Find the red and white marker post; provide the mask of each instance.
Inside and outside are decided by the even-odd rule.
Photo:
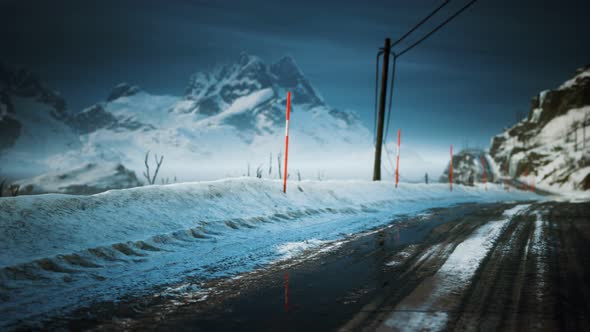
[[[288,171],[288,151],[289,135],[289,131],[290,109],[291,104],[290,106],[291,93],[287,91],[286,113],[286,120],[285,143],[285,158],[284,162],[283,185],[283,190],[285,194],[286,192],[287,183]]]
[[[453,148],[451,144],[450,149],[450,159],[449,176],[450,190],[451,192],[453,188],[452,183],[453,185]]]
[[[395,183],[395,185],[396,189],[398,187],[399,177],[399,171],[400,151],[401,133],[401,129],[398,129],[397,142],[396,161]]]
[[[485,191],[486,189],[487,191],[487,176],[485,166],[484,156],[480,156],[480,160],[482,167],[483,172],[482,176],[484,184]]]

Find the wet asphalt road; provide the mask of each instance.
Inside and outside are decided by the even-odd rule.
[[[517,203],[501,204],[465,204],[443,209],[434,209],[416,217],[398,217],[385,227],[351,237],[336,249],[320,253],[321,247],[305,252],[300,258],[279,262],[269,267],[241,275],[239,279],[209,281],[204,287],[216,290],[196,302],[194,296],[129,299],[116,303],[104,303],[80,310],[70,317],[46,322],[45,329],[95,330],[220,331],[321,331],[344,330],[404,330],[404,326],[383,326],[399,302],[405,299],[440,268],[454,248],[487,222],[501,218],[503,212]],[[590,203],[569,203],[547,202],[533,204],[525,214],[513,218],[505,228],[465,289],[448,303],[449,310],[441,309],[450,317],[443,330],[471,331],[480,330],[521,330],[574,331],[590,330]],[[433,253],[424,260],[425,252]],[[542,247],[535,247],[535,243],[543,243]],[[431,292],[437,292],[435,284]]]

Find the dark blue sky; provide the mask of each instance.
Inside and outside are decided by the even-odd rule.
[[[306,0],[292,1],[267,0],[243,1],[216,0],[208,1],[60,1],[0,0],[1,60],[13,65],[22,65],[39,73],[41,78],[67,98],[70,109],[75,111],[104,98],[116,83],[126,81],[137,84],[152,93],[182,94],[191,73],[235,60],[241,50],[257,55],[271,63],[284,54],[292,55],[309,79],[332,106],[356,110],[372,128],[375,54],[387,35],[394,40],[443,1],[310,1]],[[577,67],[590,63],[590,28],[588,24],[588,1],[538,1],[481,0],[420,46],[403,56],[398,62],[392,128],[402,127],[406,138],[418,145],[445,146],[451,143],[460,144],[467,139],[473,144],[488,146],[490,137],[515,121],[516,114],[528,112],[530,98],[541,90],[557,86],[571,75]],[[468,1],[455,0],[434,19],[440,21]],[[434,22],[417,31],[416,38],[433,26]]]

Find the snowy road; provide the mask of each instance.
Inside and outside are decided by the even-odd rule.
[[[0,327],[8,328],[32,326],[52,317],[66,317],[71,312],[102,303],[116,303],[128,298],[140,298],[146,296],[167,297],[192,293],[195,301],[203,301],[209,296],[206,284],[213,280],[222,280],[268,267],[271,263],[295,257],[307,248],[325,252],[337,249],[346,239],[383,226],[404,216],[415,216],[430,208],[450,206],[466,202],[493,202],[540,199],[535,194],[518,191],[507,193],[499,185],[484,189],[457,186],[451,195],[444,184],[422,185],[402,184],[398,190],[393,190],[393,184],[358,181],[342,181],[302,182],[292,185],[286,196],[280,190],[280,182],[245,178],[114,191],[91,196],[43,195],[0,199]]]
[[[90,328],[106,331],[122,329],[133,330],[156,330],[229,331],[241,330],[274,331],[376,330],[383,331],[450,330],[462,331],[481,330],[587,330],[590,326],[590,286],[587,271],[590,264],[590,234],[589,203],[567,203],[547,202],[527,204],[465,204],[449,208],[429,210],[427,214],[411,217],[401,217],[377,230],[349,236],[330,250],[323,250],[335,244],[324,243],[297,256],[251,272],[241,273],[238,278],[212,280],[200,285],[204,289],[194,290],[184,284],[173,295],[137,298],[117,303],[104,303],[78,313],[79,317],[68,322],[70,328]],[[49,327],[63,326],[63,321],[55,321]]]
[[[429,326],[436,329],[460,322],[468,327],[483,316],[493,321],[492,316],[476,315],[474,319],[463,306],[476,287],[487,289],[488,283],[498,278],[494,273],[519,270],[512,267],[513,261],[490,263],[490,257],[499,252],[519,256],[530,264],[546,264],[538,268],[548,271],[547,259],[538,256],[548,254],[542,242],[548,240],[546,232],[550,218],[545,211],[565,210],[582,215],[587,204],[552,206],[548,203],[528,205],[512,203],[464,204],[450,208],[437,208],[415,216],[398,216],[376,229],[345,236],[337,241],[308,241],[307,245],[294,241],[278,247],[272,255],[284,258],[273,263],[226,277],[207,279],[194,278],[170,284],[148,294],[123,298],[116,301],[103,301],[77,311],[70,315],[46,322],[45,327],[63,327],[64,321],[71,328],[95,328],[99,330],[127,329],[134,330],[156,329],[193,330],[234,330],[238,327],[259,330],[332,330],[340,327],[373,329],[406,326],[423,327],[424,321],[433,322],[432,317],[438,317],[439,326]],[[538,294],[537,283],[531,283],[530,271],[523,292]],[[480,278],[481,269],[508,265],[492,272],[487,278]],[[514,280],[522,274],[503,276],[508,280]],[[285,308],[285,289],[288,288],[288,308]],[[548,286],[552,281],[543,275],[542,279]],[[575,251],[586,250],[578,242]],[[587,230],[586,225],[578,225],[580,229]],[[510,311],[512,303],[502,310]],[[285,275],[289,280],[285,288]],[[507,296],[499,296],[500,302]],[[478,256],[468,255],[475,251]],[[589,262],[578,262],[582,266]],[[584,288],[578,280],[577,286]]]

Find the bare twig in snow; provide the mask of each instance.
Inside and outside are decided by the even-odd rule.
[[[278,167],[279,179],[282,179],[281,164],[281,155],[283,154],[279,153],[278,152],[277,159]]]
[[[16,184],[13,184],[8,187],[10,195],[15,197],[18,196],[20,188],[20,185]]]
[[[144,163],[145,163],[146,171],[143,172],[143,176],[147,179],[148,183],[148,184],[152,184],[151,181],[149,166],[148,162],[149,152],[150,152],[149,149],[146,153]]]
[[[164,157],[165,156],[160,156],[160,158],[159,159],[157,154],[154,155],[154,159],[156,164],[156,168],[153,176],[154,177],[150,176],[150,170],[148,160],[150,151],[148,150],[145,157],[144,164],[145,162],[146,171],[144,171],[143,175],[146,179],[148,183],[148,184],[153,185],[155,182],[157,178],[158,173],[163,161]]]

